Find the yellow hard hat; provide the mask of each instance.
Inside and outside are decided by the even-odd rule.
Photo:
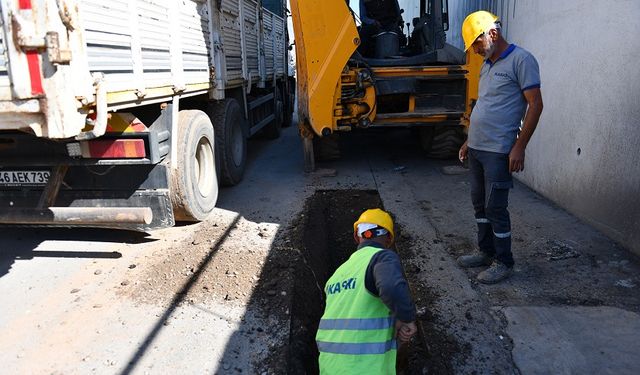
[[[359,224],[366,223],[374,224],[387,230],[391,234],[391,238],[394,239],[394,229],[393,231],[394,224],[392,219],[390,215],[386,212],[380,209],[376,208],[377,209],[369,209],[365,211],[361,214],[359,218],[354,224],[354,232],[357,232],[357,228]]]
[[[476,12],[469,14],[465,19],[462,26],[462,34],[465,46],[465,51],[467,51],[479,36],[488,30],[499,18],[495,15],[486,11],[476,11]]]

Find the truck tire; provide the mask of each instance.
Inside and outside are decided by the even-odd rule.
[[[285,97],[287,100],[285,107],[283,126],[285,128],[293,125],[293,114],[296,106],[295,93],[295,79],[289,79],[289,89]]]
[[[171,169],[170,189],[175,221],[187,221],[194,222],[204,220],[215,206],[218,196],[218,184],[216,170],[214,143],[214,130],[209,118],[204,112],[197,110],[185,110],[178,113],[178,136],[177,165]]]
[[[434,127],[429,127],[421,128],[419,132],[419,137],[422,148],[426,151],[427,157],[437,159],[444,159],[457,158],[459,150],[465,140],[466,136],[462,126],[436,126]]]
[[[283,128],[286,128],[292,126],[293,122],[293,110],[292,108],[290,109],[285,109],[284,112],[284,116],[283,114],[284,119],[282,125]]]
[[[271,139],[276,139],[280,137],[283,125],[284,119],[284,103],[282,97],[281,91],[277,86],[274,91],[274,109],[275,119],[268,125],[264,127],[263,133],[266,138]]]
[[[246,166],[247,150],[247,139],[243,131],[245,119],[239,104],[237,100],[230,98],[212,104],[210,110],[210,115],[215,131],[216,156],[219,169],[219,180],[222,185],[227,186],[231,186],[235,185],[241,181]]]

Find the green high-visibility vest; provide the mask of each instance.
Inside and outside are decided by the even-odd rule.
[[[348,261],[341,265],[325,285],[326,307],[320,322],[316,338],[317,345],[320,353],[319,360],[320,373],[329,375],[384,374],[395,374],[397,344],[394,337],[395,321],[390,311],[379,297],[373,295],[365,288],[365,275],[372,256],[383,249],[372,247],[363,247],[352,254]]]

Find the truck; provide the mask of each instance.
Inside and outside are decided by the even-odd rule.
[[[404,12],[397,0],[386,0],[397,4],[397,12],[381,14],[387,24],[376,28],[361,22],[357,13],[349,7],[349,0],[290,0],[296,50],[299,129],[304,147],[305,171],[314,170],[316,160],[336,157],[336,136],[340,133],[378,128],[411,128],[416,132],[424,149],[431,157],[444,158],[456,155],[466,136],[470,113],[477,98],[479,73],[482,61],[478,55],[464,52],[445,42],[448,25],[448,5],[446,0],[418,0],[410,2],[413,18],[405,24],[402,16]]]
[[[246,163],[247,138],[259,134],[272,139],[278,137],[282,127],[289,124],[293,109],[295,84],[288,72],[288,45],[286,4],[281,0],[0,0],[0,224],[91,226],[146,230],[174,225],[176,221],[203,221],[216,205],[220,185],[234,185],[241,181]]]

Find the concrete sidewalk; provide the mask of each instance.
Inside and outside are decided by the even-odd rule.
[[[544,307],[523,306],[503,308],[508,324],[507,333],[513,341],[513,359],[518,369],[524,374],[636,374],[640,372],[640,357],[637,352],[640,335],[640,315],[617,308],[604,306],[600,307],[560,307],[556,306]]]

